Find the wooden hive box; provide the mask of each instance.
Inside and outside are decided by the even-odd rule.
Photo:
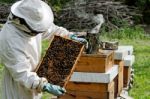
[[[109,50],[103,50],[102,53],[92,54],[82,54],[79,61],[78,61],[75,71],[78,72],[85,72],[100,73],[104,73],[106,72],[113,66],[114,62],[114,52]]]
[[[67,94],[64,96],[60,97],[60,99],[114,99],[114,79],[118,73],[118,65],[114,65],[116,66],[113,66],[110,70],[105,73],[94,73],[78,72],[74,72],[71,77],[70,81],[68,82],[66,86]]]
[[[67,94],[64,94],[66,95],[60,97],[59,99],[114,99],[114,82],[112,81],[111,83],[107,84],[100,84],[84,83],[77,83],[69,82],[69,83],[66,89],[67,89]]]
[[[66,87],[65,86],[74,70],[77,62],[84,48],[84,46],[80,43],[58,36],[54,36],[54,37],[47,51],[40,64],[38,69],[37,70],[37,74],[41,77],[43,77],[47,78],[48,82],[53,84],[58,85],[62,87]]]

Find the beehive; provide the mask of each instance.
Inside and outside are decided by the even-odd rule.
[[[82,54],[79,61],[78,61],[75,71],[78,72],[85,72],[100,73],[104,73],[106,72],[113,66],[114,62],[114,52],[109,50],[104,50],[100,53],[94,54]]]
[[[75,68],[77,62],[79,58],[79,57],[83,50],[83,46],[82,44],[65,38],[58,36],[54,36],[53,40],[52,40],[51,44],[46,52],[46,53],[41,62],[37,71],[37,73],[40,77],[44,77],[47,78],[48,82],[57,85],[61,85],[59,86],[65,87],[66,84],[69,79],[71,74]]]
[[[98,83],[100,84],[92,83],[76,83],[70,82],[66,85],[68,85],[66,89],[67,89],[68,96],[69,94],[73,97],[75,97],[75,99],[81,99],[78,97],[85,97],[82,99],[86,98],[84,99],[114,99],[114,83],[113,81],[108,84]],[[63,97],[67,97],[65,96],[64,96],[59,99],[64,99],[62,98],[66,99]],[[70,98],[65,98],[68,99]]]

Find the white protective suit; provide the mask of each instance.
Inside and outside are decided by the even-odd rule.
[[[69,38],[69,32],[65,29],[61,27],[59,27],[53,24],[50,27],[47,33],[39,34],[35,36],[31,36],[23,32],[22,30],[17,28],[11,21],[7,21],[7,22],[3,27],[2,31],[0,33],[0,55],[1,63],[2,63],[4,67],[2,85],[2,99],[41,99],[41,92],[37,91],[37,88],[39,88],[39,84],[43,83],[44,81],[43,79],[39,78],[35,72],[34,72],[40,60],[41,56],[41,42],[43,39],[47,39],[52,37],[54,34],[64,36],[68,36]]]

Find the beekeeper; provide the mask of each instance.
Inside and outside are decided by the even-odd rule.
[[[53,23],[54,19],[54,17],[50,7],[44,2],[40,0],[22,0],[13,4],[11,8],[11,12],[6,23],[3,27],[0,33],[0,54],[1,64],[4,66],[2,84],[2,99],[41,99],[42,93],[40,92],[47,92],[53,94],[57,96],[63,95],[65,93],[65,89],[59,86],[48,83],[46,78],[42,78],[38,76],[35,72],[35,68],[36,69],[41,57],[41,41],[44,39],[48,39],[52,37],[54,35],[58,35],[68,37],[74,40],[76,40],[80,42],[86,42],[86,40],[82,38],[78,38],[71,33],[70,33],[64,28],[57,26]]]

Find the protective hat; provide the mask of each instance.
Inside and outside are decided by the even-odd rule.
[[[12,13],[16,16],[24,19],[26,22],[33,30],[38,31],[46,31],[50,26],[53,22],[54,21],[54,17],[51,9],[46,3],[40,0],[23,0],[19,1],[12,5],[11,10]]]

